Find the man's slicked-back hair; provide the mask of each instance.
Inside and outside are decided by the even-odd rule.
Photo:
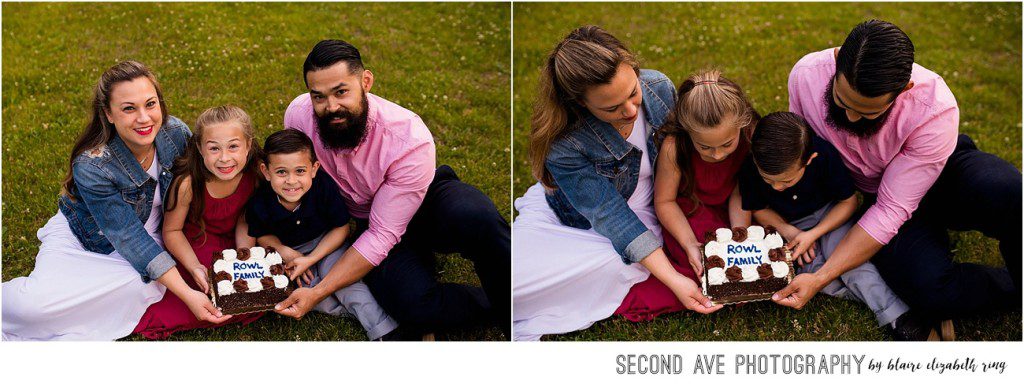
[[[309,72],[323,69],[334,65],[340,62],[345,62],[351,74],[364,69],[359,50],[351,44],[341,40],[322,40],[316,44],[307,56],[303,65],[303,76],[305,84],[308,88],[308,80],[306,80],[306,76]]]
[[[853,89],[863,96],[874,97],[890,94],[894,96],[904,89],[910,80],[914,61],[914,47],[909,37],[899,28],[891,23],[879,20],[869,20],[859,24],[849,33],[836,58],[836,74],[843,74]]]

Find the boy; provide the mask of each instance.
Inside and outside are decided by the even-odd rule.
[[[334,182],[320,169],[310,138],[297,130],[283,130],[270,135],[265,141],[263,161],[259,168],[270,185],[263,184],[252,197],[246,215],[249,236],[255,237],[260,246],[276,248],[285,262],[290,278],[307,286],[316,285],[349,246],[344,243],[350,231],[350,215]],[[354,316],[360,321],[370,340],[387,339],[396,335],[397,324],[378,304],[364,283],[360,281],[336,292],[318,304],[315,309],[328,314]]]
[[[776,112],[766,116],[759,121],[751,140],[751,155],[740,171],[739,180],[743,210],[753,211],[754,219],[763,225],[775,227],[790,242],[786,245],[792,251],[801,273],[813,272],[820,268],[854,223],[851,219],[857,209],[858,202],[853,181],[838,152],[832,145],[814,135],[802,117],[788,112]],[[908,306],[893,293],[872,264],[868,262],[845,273],[822,290],[832,296],[864,302],[874,313],[880,326],[890,325],[897,340],[937,339],[937,333],[919,324],[923,323],[910,313]]]

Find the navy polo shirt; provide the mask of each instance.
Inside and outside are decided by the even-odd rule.
[[[337,186],[327,173],[321,168],[317,172],[309,189],[302,197],[299,205],[295,211],[289,211],[278,201],[278,197],[268,183],[263,183],[251,199],[246,214],[249,236],[258,237],[269,235],[276,235],[284,246],[294,247],[309,242],[333,229],[348,224],[350,217],[348,210]]]
[[[838,151],[827,141],[812,135],[812,149],[819,154],[806,168],[803,176],[797,183],[783,191],[776,191],[761,177],[751,157],[747,158],[739,173],[739,185],[742,198],[742,209],[751,211],[769,208],[775,211],[784,219],[789,222],[808,216],[828,204],[849,198],[855,191],[854,183]]]

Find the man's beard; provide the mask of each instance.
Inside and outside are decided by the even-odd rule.
[[[354,115],[351,110],[343,110],[333,113],[328,113],[323,116],[316,115],[318,133],[321,140],[327,149],[347,149],[354,148],[361,143],[366,133],[366,128],[368,112],[368,106],[367,93],[362,91],[361,111]],[[345,119],[340,123],[330,123],[336,116]]]
[[[873,119],[868,119],[863,117],[855,122],[850,122],[847,116],[846,110],[835,104],[833,96],[833,90],[834,82],[830,81],[827,89],[824,95],[824,101],[828,109],[825,121],[829,126],[852,134],[862,138],[870,137],[877,133],[885,123],[892,109],[892,105],[881,115]]]

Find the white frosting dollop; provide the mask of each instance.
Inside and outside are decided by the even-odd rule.
[[[272,278],[274,279],[275,287],[278,288],[285,288],[288,284],[288,280],[287,276],[283,275],[273,275]]]
[[[227,271],[230,266],[230,263],[226,260],[222,259],[215,262],[214,261],[213,268],[214,272],[218,272]]]
[[[250,252],[251,258],[256,259],[261,259],[265,258],[266,253],[264,248],[260,247],[252,247],[254,248],[250,248]]]
[[[773,233],[765,236],[765,243],[768,249],[772,249],[784,246],[783,238],[777,233]]]
[[[760,241],[764,239],[765,233],[764,228],[760,226],[751,226],[747,228],[747,232],[748,236],[747,237],[748,241]]]
[[[268,265],[273,265],[282,263],[283,261],[279,253],[275,252],[266,255],[266,259],[265,259]]]
[[[237,252],[233,249],[227,249],[222,251],[222,255],[224,256],[224,260],[226,260],[230,261],[236,259],[237,259]]]
[[[707,280],[710,285],[718,285],[723,284],[726,280],[726,275],[724,269],[720,267],[716,267],[710,269],[706,271]]]
[[[780,261],[772,262],[771,261],[771,265],[774,277],[781,278],[786,277],[789,273],[790,267],[788,263]]]
[[[721,257],[724,256],[726,249],[724,244],[716,241],[712,241],[705,245],[705,255],[708,256],[716,255]]]
[[[732,233],[731,229],[725,228],[720,228],[715,231],[717,242],[722,243],[726,243],[731,241],[733,233]]]
[[[245,280],[248,285],[248,292],[257,292],[262,290],[263,286],[259,279],[253,278],[249,278],[251,279],[245,279]]]
[[[223,296],[236,293],[230,280],[223,280],[217,283],[217,290],[220,296]]]
[[[757,271],[757,265],[745,265],[741,266],[742,276],[742,282],[749,282],[754,281],[759,279],[759,275]]]

